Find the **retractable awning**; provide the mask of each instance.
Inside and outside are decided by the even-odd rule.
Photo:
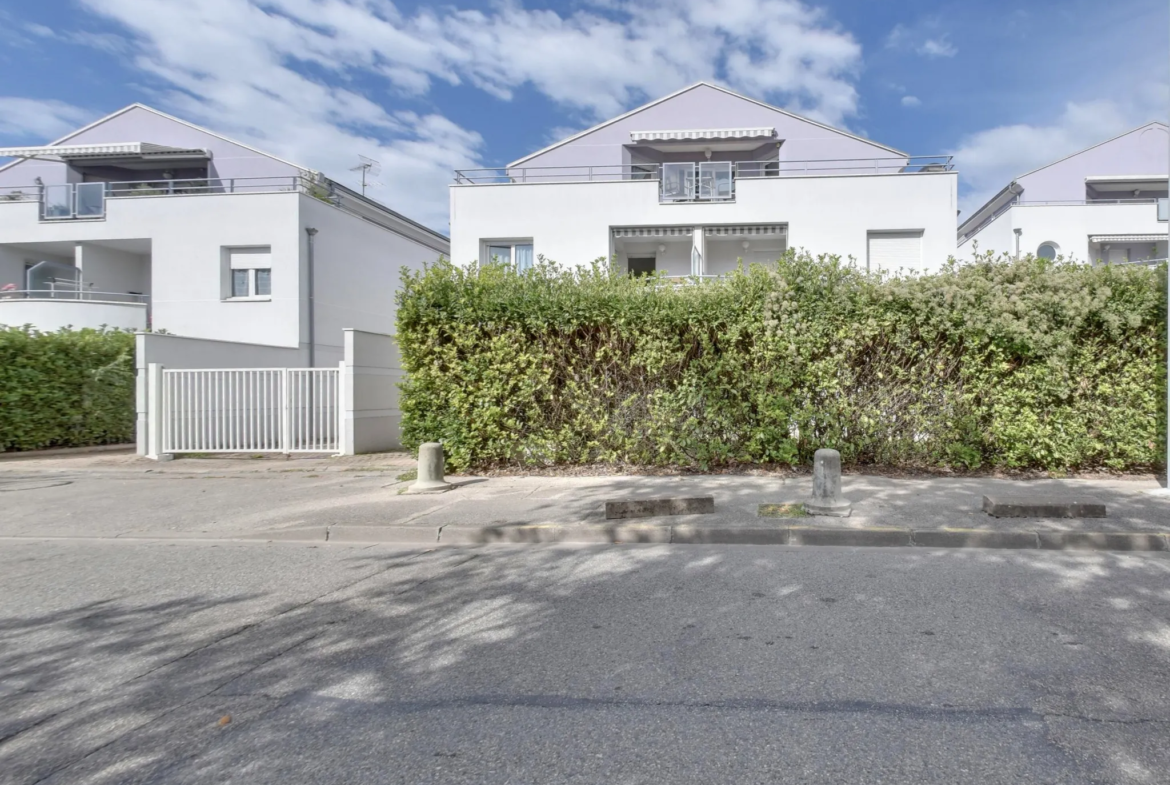
[[[707,236],[721,237],[730,236],[786,236],[786,225],[730,225],[726,226],[711,226],[704,228]]]
[[[727,128],[721,129],[662,130],[648,131],[634,131],[629,134],[632,142],[647,141],[711,141],[741,139],[762,139],[773,138],[776,134],[775,128]]]
[[[210,152],[204,149],[192,148],[180,148],[141,142],[124,142],[83,145],[65,145],[0,148],[0,157],[33,158],[52,158],[62,160],[74,160],[133,157],[154,159],[177,158],[211,158]]]
[[[1129,234],[1107,235],[1096,235],[1090,236],[1090,242],[1095,244],[1118,243],[1133,243],[1156,242],[1166,241],[1168,236],[1166,232],[1156,234]]]
[[[648,227],[616,228],[612,230],[614,238],[648,238],[692,236],[694,227],[686,226],[665,226],[663,227]]]

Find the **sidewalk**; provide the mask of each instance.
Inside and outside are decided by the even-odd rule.
[[[408,454],[394,453],[350,458],[239,459],[235,458],[183,459],[165,463],[148,462],[131,455],[97,454],[0,462],[0,537],[196,538],[452,544],[578,542],[617,542],[880,545],[944,547],[1080,547],[1125,550],[1170,550],[1170,499],[1145,493],[1159,486],[1153,479],[1008,480],[989,478],[898,479],[860,474],[844,476],[844,495],[854,503],[851,518],[760,518],[759,505],[801,502],[810,493],[811,477],[742,475],[450,478],[458,486],[447,493],[421,496],[402,494],[410,482],[396,479],[414,465]],[[1097,498],[1108,504],[1107,519],[994,519],[981,512],[983,494],[1051,494],[1071,491]],[[714,496],[716,513],[607,522],[603,505],[613,499]]]

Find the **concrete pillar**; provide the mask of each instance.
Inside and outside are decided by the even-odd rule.
[[[407,491],[409,493],[431,493],[449,490],[453,486],[444,480],[445,465],[442,444],[435,442],[420,444],[418,461],[417,478]]]
[[[831,449],[818,449],[814,456],[813,479],[813,494],[805,504],[805,510],[812,515],[839,517],[848,517],[851,512],[851,504],[841,497],[841,463],[839,451]]]

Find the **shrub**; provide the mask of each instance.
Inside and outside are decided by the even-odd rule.
[[[1153,466],[1162,462],[1165,427],[1165,269],[1077,265],[1029,258],[1015,261],[987,256],[928,275],[892,276],[868,275],[834,258],[791,252],[772,266],[753,265],[719,280],[673,286],[659,277],[631,279],[600,261],[583,270],[566,270],[544,259],[523,274],[502,265],[459,267],[443,261],[420,272],[406,271],[398,302],[398,334],[407,380],[401,387],[405,442],[443,440],[452,467],[606,462],[703,468],[756,463],[806,464],[817,447],[832,446],[851,464],[918,467],[1078,469],[1103,466],[1121,470]]]
[[[0,328],[0,448],[6,451],[132,442],[135,430],[134,334],[125,332],[86,330],[39,333],[28,328]]]

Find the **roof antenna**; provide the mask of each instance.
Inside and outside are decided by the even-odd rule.
[[[367,175],[371,178],[376,177],[381,171],[381,163],[378,161],[359,154],[359,165],[350,168],[349,171],[361,171],[361,187],[362,195],[365,196],[366,190],[368,184],[374,184],[381,185],[377,181],[371,180],[367,183]]]

